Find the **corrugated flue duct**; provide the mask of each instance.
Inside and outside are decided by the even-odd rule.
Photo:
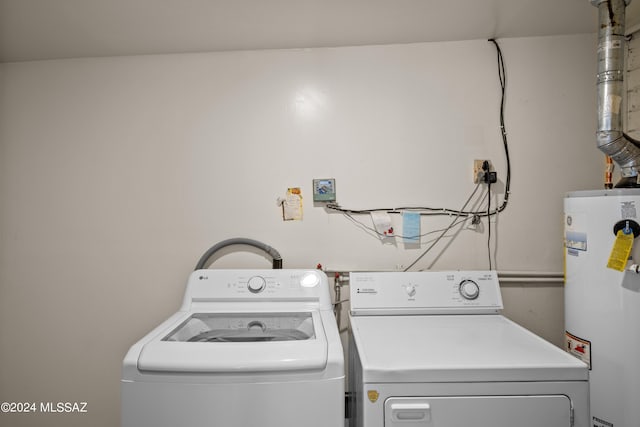
[[[620,168],[622,177],[615,187],[636,187],[640,186],[638,182],[640,167],[640,142],[625,134],[623,128],[624,72],[625,74],[624,61],[626,40],[625,35],[625,9],[631,0],[591,0],[592,4],[598,8],[598,67],[597,80],[598,102],[598,117],[597,140],[598,148],[613,159]]]

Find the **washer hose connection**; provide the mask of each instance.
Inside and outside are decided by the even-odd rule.
[[[272,269],[282,269],[283,261],[279,252],[274,248],[266,244],[256,240],[245,238],[232,238],[220,242],[211,247],[202,255],[195,268],[195,270],[206,268],[205,267],[208,261],[215,253],[226,247],[234,245],[248,245],[260,249],[272,257]]]

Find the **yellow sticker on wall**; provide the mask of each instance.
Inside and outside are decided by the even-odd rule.
[[[624,229],[622,229],[617,232],[613,247],[606,267],[619,271],[624,271],[628,259],[633,245],[634,237],[633,231],[625,235]]]

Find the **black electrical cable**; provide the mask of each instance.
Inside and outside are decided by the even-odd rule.
[[[355,217],[348,213],[342,214],[348,219],[371,235],[377,239],[379,238],[390,237],[405,239],[423,238],[435,233],[439,233],[443,231],[449,231],[454,227],[467,221],[467,218],[459,219],[452,225],[442,229],[434,230],[427,232],[414,236],[407,236],[400,234],[385,235],[385,234],[378,232],[375,228],[371,227],[366,224],[362,222],[357,220]]]
[[[498,73],[501,89],[500,116],[499,115],[500,127],[503,143],[505,155],[506,165],[505,192],[502,204],[498,207],[494,213],[502,212],[506,207],[508,203],[510,192],[511,169],[509,152],[507,135],[504,118],[506,97],[506,75],[504,61],[501,49],[499,45],[495,39],[492,38],[487,41],[494,43],[497,51]]]
[[[457,215],[466,217],[475,216],[482,217],[495,215],[503,211],[507,206],[510,194],[511,168],[507,135],[504,118],[506,98],[506,75],[504,61],[501,49],[496,40],[492,38],[487,41],[494,43],[497,51],[498,74],[501,90],[500,112],[499,117],[501,137],[503,142],[506,164],[505,191],[503,202],[492,211],[468,211],[443,208],[421,207],[416,206],[412,207],[381,208],[357,210],[343,208],[336,204],[327,204],[326,208],[343,213],[354,214],[370,214],[371,212],[382,211],[392,214],[399,214],[404,210],[422,211],[419,215]]]
[[[488,183],[487,192],[488,197],[487,202],[487,229],[488,233],[487,242],[488,255],[489,265],[489,270],[492,270],[491,247],[491,218],[489,215],[491,204],[491,182],[489,179]]]
[[[421,215],[455,215],[457,214],[465,216],[470,216],[477,212],[468,212],[445,208],[439,208],[415,206],[411,206],[388,208],[378,208],[357,210],[351,209],[343,208],[336,204],[327,204],[326,208],[343,213],[356,214],[368,214],[375,212],[385,211],[391,214],[400,214],[404,211],[428,211],[426,212],[420,212]]]
[[[465,211],[466,206],[472,197],[469,198],[463,207],[459,210],[444,208],[418,207],[379,208],[373,209],[355,210],[343,208],[336,204],[327,204],[326,208],[343,213],[353,221],[358,223],[350,214],[367,214],[378,211],[385,211],[391,214],[398,214],[405,210],[420,211],[420,215],[457,215],[454,219],[423,253],[403,271],[407,271],[412,267],[429,252],[454,225],[460,217],[472,217],[476,218],[487,217],[488,221],[487,226],[488,233],[487,244],[488,248],[489,268],[492,269],[491,245],[491,224],[490,217],[496,215],[506,209],[510,195],[511,167],[507,134],[505,123],[506,83],[506,75],[503,55],[500,46],[494,38],[487,40],[494,44],[497,52],[498,74],[501,90],[500,111],[499,115],[500,129],[505,156],[506,166],[505,191],[502,203],[496,206],[492,212],[491,207],[491,178],[488,169],[485,173],[488,201],[486,211]]]
[[[498,73],[501,89],[500,114],[499,116],[501,133],[503,142],[506,164],[505,192],[502,204],[494,211],[496,215],[504,210],[508,203],[510,192],[511,169],[509,152],[507,135],[504,118],[506,97],[506,75],[503,56],[501,48],[494,38],[487,40],[495,45],[497,53]],[[489,265],[489,269],[492,270],[491,241],[491,224],[490,213],[491,193],[491,184],[489,181],[488,186],[488,191],[489,197],[487,213],[487,225],[488,233],[487,244]]]
[[[367,225],[362,222],[358,221],[350,212],[343,212],[344,216],[376,238],[392,237],[403,238],[401,239],[410,238],[420,238],[425,237],[431,234],[443,231],[447,232],[449,230],[457,225],[466,221],[468,217],[466,216],[461,220],[457,219],[464,215],[459,214],[455,216],[456,222],[450,225],[443,229],[430,231],[416,236],[407,236],[400,234],[385,235],[385,234],[379,232],[374,228]],[[465,204],[465,207],[470,202],[477,192],[480,187],[480,184],[476,184],[476,185]]]
[[[412,268],[419,261],[440,241],[451,228],[453,228],[461,214],[458,214],[453,220],[435,240],[432,243],[429,247],[422,252],[410,265],[403,270],[405,272]],[[472,199],[480,185],[478,182],[474,190],[465,202],[460,211],[461,212],[463,211]]]

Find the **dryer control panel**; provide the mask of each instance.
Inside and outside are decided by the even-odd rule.
[[[493,271],[428,271],[424,272],[350,272],[351,314],[356,315],[407,314],[478,314],[499,312],[503,307],[497,272]]]

